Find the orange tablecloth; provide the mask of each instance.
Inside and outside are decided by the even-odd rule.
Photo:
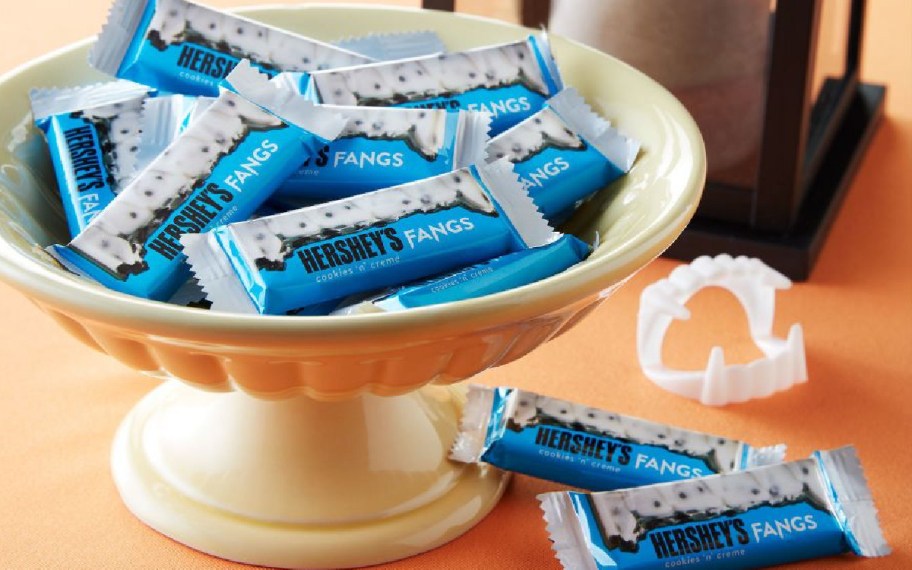
[[[649,283],[666,275],[677,263],[660,259],[649,266],[571,332],[551,342],[520,361],[481,375],[478,382],[519,386],[626,413],[764,444],[787,441],[791,458],[802,458],[815,449],[856,444],[880,510],[880,520],[895,553],[881,560],[829,559],[803,567],[912,568],[912,453],[912,193],[912,43],[912,3],[903,0],[869,2],[863,73],[865,80],[889,84],[887,112],[841,210],[811,280],[779,295],[776,331],[782,336],[793,321],[804,325],[811,382],[769,399],[712,410],[657,390],[640,374],[635,355],[635,326],[639,292]],[[0,284],[0,434],[0,568],[235,568],[240,566],[197,553],[145,527],[121,504],[109,474],[108,453],[113,431],[129,409],[157,383],[78,343],[12,289]],[[518,475],[494,513],[463,537],[434,551],[383,568],[557,569],[534,496],[557,486]],[[108,8],[109,1],[8,0],[0,17],[0,72],[98,30]],[[728,293],[706,291],[692,300],[693,321],[672,326],[666,359],[682,366],[703,367],[711,345],[723,339],[727,357],[751,358],[756,351],[750,344],[743,313]],[[250,0],[208,0],[209,5],[249,5]],[[505,3],[493,3],[485,9],[497,14],[510,13]]]

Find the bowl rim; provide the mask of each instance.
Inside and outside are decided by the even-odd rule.
[[[622,283],[670,246],[695,213],[703,188],[706,172],[705,148],[696,123],[680,102],[664,88],[649,77],[620,60],[562,35],[560,39],[579,49],[612,59],[615,63],[631,69],[665,97],[684,121],[680,125],[694,149],[693,164],[678,200],[686,205],[683,209],[663,211],[660,229],[629,239],[610,255],[593,257],[549,278],[511,290],[476,298],[395,312],[348,315],[343,318],[332,316],[289,317],[282,315],[251,315],[194,309],[145,299],[107,289],[90,281],[41,264],[14,248],[4,240],[0,240],[0,278],[47,305],[66,307],[67,311],[94,320],[115,321],[148,331],[160,326],[172,331],[174,325],[186,331],[284,333],[325,336],[374,334],[409,328],[459,329],[459,322],[473,321],[472,328],[503,325],[511,320],[522,320],[550,313]],[[285,11],[328,10],[332,11],[365,10],[419,13],[442,13],[421,8],[357,4],[310,3],[306,4],[250,6],[229,9],[247,15]],[[19,65],[0,76],[1,85],[47,62],[91,44],[96,38],[89,37],[66,45]],[[469,14],[445,13],[447,17],[469,20],[479,20],[524,33],[536,33],[536,30],[492,18]]]

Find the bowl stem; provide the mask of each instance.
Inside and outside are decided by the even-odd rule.
[[[465,397],[460,388],[429,386],[403,396],[387,397],[365,395],[338,402],[319,402],[304,396],[276,401],[257,399],[241,392],[207,393],[170,380],[146,396],[130,413],[117,431],[112,452],[113,477],[125,504],[138,518],[163,534],[203,552],[236,561],[284,568],[351,567],[375,564],[410,556],[450,541],[476,524],[493,508],[505,488],[506,475],[490,467],[455,464],[446,459]]]

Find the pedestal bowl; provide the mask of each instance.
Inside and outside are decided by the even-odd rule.
[[[232,560],[277,567],[347,567],[379,563],[415,554],[452,540],[486,515],[501,495],[507,478],[494,468],[451,464],[446,457],[457,427],[464,394],[456,384],[490,367],[506,364],[573,326],[628,278],[669,246],[684,228],[699,202],[705,175],[704,144],[692,119],[669,93],[630,66],[581,45],[552,36],[553,47],[566,83],[577,88],[594,108],[644,145],[632,172],[588,201],[562,229],[599,244],[589,260],[563,273],[530,286],[473,300],[394,313],[339,317],[273,317],[236,315],[167,305],[113,292],[65,272],[44,253],[43,247],[68,240],[47,151],[27,112],[29,88],[73,85],[106,79],[85,64],[89,41],[65,48],[0,78],[0,130],[5,139],[0,147],[0,274],[79,340],[136,370],[165,380],[133,409],[116,433],[112,454],[113,478],[128,509],[151,527],[194,548]],[[435,29],[452,50],[523,38],[531,30],[480,18],[426,11],[359,7],[299,7],[248,10],[248,16],[326,40],[375,31]]]

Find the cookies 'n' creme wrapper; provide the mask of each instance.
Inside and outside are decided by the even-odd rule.
[[[307,75],[291,74],[285,79],[302,89],[315,100],[326,104],[367,106],[392,106],[484,111],[492,114],[492,135],[496,135],[540,110],[547,99],[557,94],[564,87],[544,33],[521,41],[457,52],[355,66],[343,69],[315,71]]]
[[[286,314],[305,307],[414,281],[516,251],[549,243],[556,236],[517,181],[509,163],[503,162],[469,167],[424,180],[259,219],[227,225],[205,234],[184,237],[190,264],[216,310],[247,313]]]
[[[185,130],[97,216],[66,246],[50,246],[49,252],[68,268],[118,291],[156,300],[167,300],[190,277],[180,238],[187,232],[205,232],[219,225],[250,217],[279,185],[321,146],[339,134],[345,120],[329,110],[319,108],[295,93],[278,88],[243,61],[227,78],[227,87],[204,113]]]
[[[491,388],[472,385],[450,458],[463,462],[486,462],[501,468],[590,490],[609,490],[725,473],[782,461],[786,446],[755,447],[737,440],[683,429],[511,388]]]
[[[724,569],[765,567],[851,552],[864,557],[884,556],[891,552],[878,523],[876,508],[854,448],[849,446],[829,451],[818,451],[807,459],[702,478],[601,493],[555,492],[539,496],[555,554],[565,570],[604,569],[658,569],[692,567]]]

